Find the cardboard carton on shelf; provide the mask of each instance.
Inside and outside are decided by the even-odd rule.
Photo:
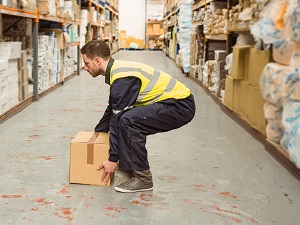
[[[231,76],[235,79],[243,80],[241,79],[243,79],[247,81],[248,74],[248,59],[250,48],[252,46],[233,46],[233,56],[232,61]]]
[[[104,169],[100,170],[95,169],[101,164],[108,159],[109,155],[109,134],[103,133],[88,132],[82,131],[84,132],[78,132],[76,136],[73,139],[70,144],[70,183],[86,184],[104,186],[104,182],[101,182],[101,177]],[[110,186],[110,180],[107,185]]]

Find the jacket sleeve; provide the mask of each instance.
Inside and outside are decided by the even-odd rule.
[[[112,115],[110,118],[110,124],[109,128],[110,134],[110,147],[109,154],[110,152],[109,161],[118,162],[118,130],[117,132],[118,126],[118,121],[120,117],[129,107],[134,105],[138,96],[141,85],[140,79],[133,77],[128,77],[126,78],[120,78],[114,81],[113,85],[111,87],[109,100],[111,104]]]
[[[112,112],[112,108],[110,102],[109,103],[109,104],[106,109],[103,116],[99,122],[96,126],[95,128],[95,132],[107,132],[105,133],[109,132],[109,127],[110,119],[113,114]]]

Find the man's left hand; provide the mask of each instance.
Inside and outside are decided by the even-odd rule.
[[[114,173],[118,168],[118,164],[116,162],[112,162],[108,160],[106,160],[106,161],[102,163],[102,164],[97,167],[97,171],[98,170],[104,169],[101,179],[102,182],[105,181],[105,185],[107,185],[108,181],[110,180]]]

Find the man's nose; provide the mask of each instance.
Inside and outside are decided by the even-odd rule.
[[[87,66],[85,65],[84,64],[83,69],[87,71]]]

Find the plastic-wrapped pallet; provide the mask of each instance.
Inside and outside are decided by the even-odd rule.
[[[179,40],[180,52],[179,52],[181,59],[183,70],[186,73],[190,72],[190,51],[191,35],[190,28],[192,24],[192,3],[188,4],[187,4],[183,2],[180,6],[180,13],[178,18],[179,30]],[[187,2],[193,2],[191,1],[184,1]]]
[[[282,116],[283,120],[282,121],[285,128],[285,132],[281,142],[282,147],[288,151],[290,159],[299,169],[300,167],[300,118],[299,114],[300,110],[300,102],[296,101],[289,101],[285,103]]]
[[[270,63],[265,66],[260,79],[260,85],[264,99],[268,101],[274,105],[278,107],[283,107],[283,101],[284,103],[283,95],[284,85],[286,77],[289,74],[290,68],[286,66],[275,63]]]
[[[277,73],[272,74],[276,76],[269,76],[268,84],[265,89],[270,89],[268,85],[271,84],[277,84],[280,86],[279,91],[274,92],[269,90],[268,99],[273,101],[278,104],[280,101],[283,107],[282,121],[285,131],[280,143],[282,147],[288,151],[290,159],[299,169],[300,167],[300,101],[300,74],[299,70],[300,66],[300,47],[299,43],[300,39],[299,35],[300,31],[300,8],[299,1],[295,0],[285,1],[287,0],[272,0],[261,13],[261,19],[251,27],[251,33],[254,35],[256,39],[261,39],[268,44],[273,44],[276,54],[274,59],[279,61],[288,66],[288,70],[283,79],[279,77]],[[289,50],[292,54],[288,54]]]
[[[266,119],[268,123],[266,129],[266,135],[268,139],[275,142],[276,143],[280,143],[281,140],[284,134],[284,127],[282,123],[282,113],[283,111],[281,107],[278,107],[268,102],[267,101],[264,105],[264,114]]]

